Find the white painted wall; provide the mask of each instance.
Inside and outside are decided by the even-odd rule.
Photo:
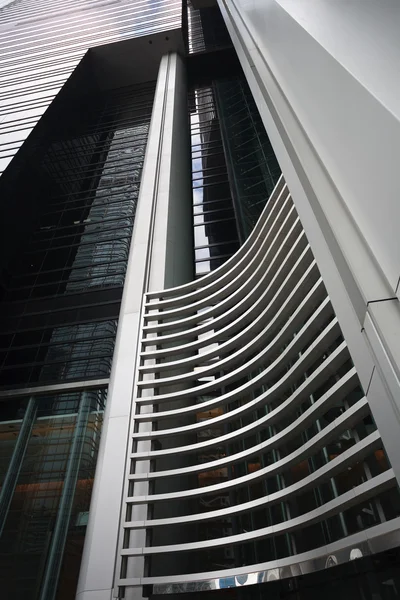
[[[227,4],[236,5],[242,14],[256,45],[263,54],[287,99],[333,181],[388,281],[391,291],[395,292],[400,275],[400,239],[399,232],[400,213],[398,167],[400,160],[400,78],[398,74],[400,62],[400,3],[392,0],[255,0],[233,0]],[[368,296],[367,300],[378,299]]]

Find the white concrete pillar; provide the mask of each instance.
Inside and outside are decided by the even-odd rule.
[[[125,517],[124,495],[126,491],[126,465],[127,453],[130,449],[129,436],[131,425],[131,416],[135,414],[134,395],[136,363],[141,319],[143,293],[177,285],[192,279],[193,267],[191,180],[186,84],[183,62],[177,54],[171,53],[161,58],[137,209],[120,314],[104,423],[77,594],[78,600],[109,600],[113,597],[114,577],[120,576],[116,571],[117,549],[121,518]],[[137,569],[143,568],[141,561]]]

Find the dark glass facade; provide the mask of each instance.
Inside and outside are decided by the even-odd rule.
[[[230,186],[219,121],[212,86],[193,88],[190,99],[191,148],[192,154],[193,212],[196,275],[202,275],[218,267],[237,250],[239,246],[237,222],[231,196]]]
[[[55,598],[68,600],[74,597],[84,540],[106,399],[106,388],[82,392],[17,399],[2,403],[2,420],[0,425],[1,481],[0,507],[2,520],[0,542],[0,579],[3,597],[12,600],[40,598]]]
[[[208,85],[194,86],[189,95],[189,103],[191,134],[195,260],[196,275],[201,276],[215,269],[231,257],[251,232],[281,174],[279,166],[246,80],[238,67],[238,74],[232,78],[220,77],[212,79]]]
[[[110,91],[86,90],[83,79],[91,80],[91,69],[84,63],[53,104],[1,179],[3,253],[2,258],[0,340],[0,444],[1,464],[0,523],[0,585],[6,599],[72,600],[75,594],[92,490],[119,312],[153,103],[154,84],[135,85]],[[50,390],[64,383],[73,384],[75,391],[56,395]],[[22,394],[25,387],[32,388],[32,397]],[[10,398],[5,389],[13,391]],[[39,385],[42,393],[34,390]]]
[[[215,81],[214,87],[220,119],[222,135],[228,164],[230,169],[230,177],[233,197],[241,240],[246,239],[253,229],[281,174],[281,171],[248,85],[243,75],[238,77]]]
[[[118,316],[150,119],[154,89],[151,85],[81,97],[61,102],[42,124],[46,132],[22,179],[19,175],[18,164],[12,165],[2,181],[2,198],[5,206],[16,203],[22,213],[27,203],[35,206],[35,213],[24,225],[24,234],[3,266],[2,276],[0,385],[20,387],[25,384],[90,379],[109,376]],[[18,238],[19,214],[8,211],[4,216],[2,225],[5,231],[15,230]]]
[[[188,54],[193,54],[203,52],[208,52],[226,47],[231,47],[231,40],[220,12],[218,6],[209,6],[199,9],[194,8],[190,0],[187,0],[186,4],[187,50]]]

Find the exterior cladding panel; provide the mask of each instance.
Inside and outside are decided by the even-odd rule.
[[[181,27],[182,0],[108,0],[101,2],[86,0],[59,1],[49,0],[38,2],[31,0],[17,0],[0,7],[0,174],[4,170],[89,48],[133,38],[172,30]]]
[[[364,11],[357,0],[342,2],[322,0],[309,8],[308,4],[291,0],[217,0],[227,27],[308,237],[339,321],[397,478],[400,481],[400,455],[398,449],[400,425],[400,313],[399,309],[400,265],[398,182],[398,165],[400,153],[399,90],[398,76],[400,3],[370,0]]]

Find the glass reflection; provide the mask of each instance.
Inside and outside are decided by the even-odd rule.
[[[106,396],[105,389],[57,396],[35,398],[36,415],[17,468],[18,472],[0,539],[0,581],[4,596],[14,600],[33,598],[42,584],[50,564],[52,544],[56,522],[62,517],[65,523],[65,539],[53,559],[60,574],[58,600],[74,596],[86,525],[84,517],[89,507],[101,430]],[[15,444],[15,436],[27,417],[25,412],[18,420],[0,422],[1,476],[3,481]],[[64,515],[59,514],[60,502],[63,492],[72,484],[68,491],[70,497],[63,504]],[[84,421],[82,421],[82,402],[85,403]],[[52,585],[57,586],[57,578],[52,580]],[[27,405],[25,401],[19,403],[22,408]],[[63,557],[64,543],[67,548]],[[80,429],[76,428],[80,418]]]
[[[18,176],[18,161],[15,167],[15,182],[3,190],[5,203],[20,202],[23,214],[29,200],[37,208],[30,224],[22,223],[10,210],[5,217],[11,222],[3,224],[4,232],[15,230],[20,243],[9,244],[9,256],[5,271],[2,313],[9,315],[0,325],[0,385],[20,386],[26,383],[107,377],[110,370],[120,304],[139,190],[150,121],[154,88],[152,83],[67,100],[51,113],[46,131],[36,135],[43,148],[25,168],[23,179]]]
[[[196,264],[196,275],[200,276],[218,267],[238,249],[239,245],[235,214],[233,208],[221,135],[212,86],[195,88],[190,95],[190,120],[191,130],[194,232]]]

